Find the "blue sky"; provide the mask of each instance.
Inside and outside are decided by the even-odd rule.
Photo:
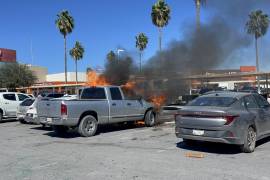
[[[35,0],[10,0],[6,1],[2,1],[0,15],[1,19],[0,38],[0,47],[13,49],[17,50],[17,59],[22,63],[32,63],[31,52],[31,43],[32,41],[34,65],[39,65],[48,67],[50,73],[64,72],[63,59],[64,54],[63,43],[63,39],[55,25],[56,14],[63,9],[68,9],[75,20],[75,28],[72,34],[67,37],[67,46],[70,50],[77,39],[84,45],[86,52],[84,58],[79,64],[79,71],[84,71],[88,67],[103,67],[106,55],[111,50],[115,50],[119,47],[124,47],[130,52],[135,54],[135,37],[138,33],[143,32],[149,37],[149,45],[145,52],[144,59],[147,59],[155,54],[158,48],[158,31],[152,24],[150,15],[151,11],[151,7],[157,0],[138,0],[134,1],[128,0],[45,0],[41,1]],[[193,0],[166,0],[172,9],[171,20],[168,25],[164,30],[164,46],[168,45],[169,42],[176,39],[181,39],[181,33],[185,22],[195,21],[195,9]],[[74,71],[74,61],[68,56],[68,71]],[[207,13],[203,10],[202,15],[203,21],[207,21]]]

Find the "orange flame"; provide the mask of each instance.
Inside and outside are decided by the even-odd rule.
[[[161,106],[165,104],[166,98],[164,95],[160,95],[160,96],[155,95],[151,97],[150,100],[154,105],[156,108],[160,108]]]
[[[126,84],[121,86],[121,87],[131,90],[129,89],[134,89],[134,88],[136,84],[134,81],[128,81]]]
[[[87,76],[87,80],[86,85],[91,86],[103,86],[110,85],[106,80],[104,76],[100,75],[98,75],[95,71],[91,71],[89,72],[88,72]]]

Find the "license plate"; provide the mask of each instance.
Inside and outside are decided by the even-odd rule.
[[[47,118],[47,122],[50,123],[52,122],[52,118]]]
[[[193,135],[200,136],[204,135],[204,131],[202,130],[193,130]]]

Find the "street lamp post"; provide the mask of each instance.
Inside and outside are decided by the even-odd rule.
[[[119,61],[120,59],[120,52],[124,52],[126,50],[122,49],[117,49],[117,57]]]

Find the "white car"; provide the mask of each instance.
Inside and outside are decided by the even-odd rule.
[[[19,106],[21,102],[27,98],[31,98],[27,95],[22,93],[8,92],[1,92],[0,95],[0,121],[4,120],[2,119],[13,118],[17,118],[16,114],[18,106]]]
[[[17,120],[21,122],[22,123],[26,123],[26,122],[25,118],[28,111],[33,108],[33,104],[35,101],[35,99],[33,98],[29,98],[25,99],[23,102],[22,101],[18,107],[17,112]]]
[[[36,124],[40,124],[39,119],[38,121],[37,110],[37,103],[39,99],[37,97],[34,102],[32,104],[28,109],[26,112],[25,118],[25,122],[30,123]]]

